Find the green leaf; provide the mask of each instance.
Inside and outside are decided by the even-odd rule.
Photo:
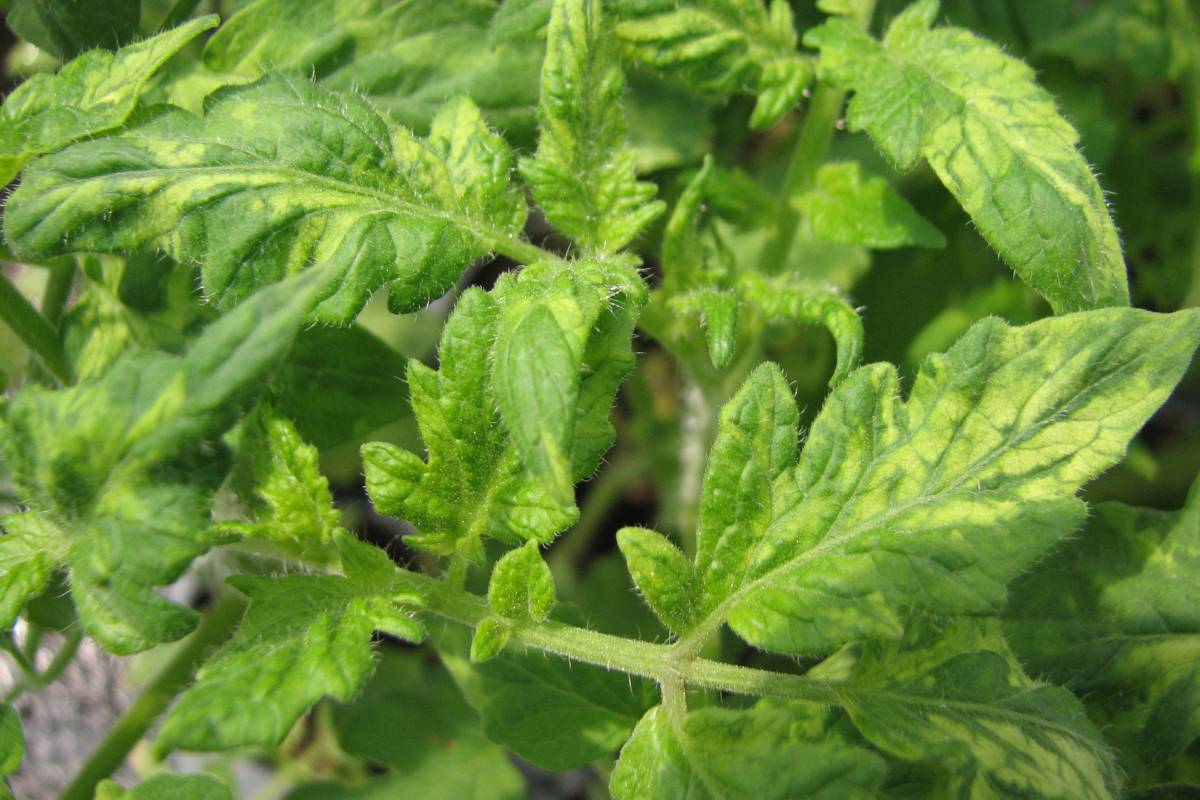
[[[14,773],[20,766],[24,756],[25,745],[22,730],[20,715],[10,704],[0,704],[0,780],[5,776]]]
[[[752,271],[739,277],[737,288],[743,300],[757,308],[770,322],[819,324],[825,326],[833,336],[837,352],[836,364],[830,383],[836,385],[858,366],[864,347],[864,328],[859,312],[835,289],[818,287],[788,276],[766,276]]]
[[[465,95],[477,104],[491,123],[504,131],[526,133],[534,128],[538,71],[542,58],[541,48],[530,44],[488,40],[496,5],[488,0],[257,0],[235,13],[209,41],[204,52],[204,63],[214,71],[258,79],[265,70],[291,70],[311,75],[330,88],[363,93],[399,123],[427,132],[439,107],[450,99]]]
[[[556,601],[554,580],[549,568],[542,558],[537,541],[529,541],[522,547],[509,551],[494,566],[488,589],[488,602],[492,609],[503,617],[514,620],[529,620],[540,622],[547,618]]]
[[[805,43],[821,49],[820,77],[856,94],[849,105],[849,121],[854,130],[866,130],[897,168],[908,169],[922,155],[970,215],[984,237],[1027,283],[1043,294],[1057,312],[1129,304],[1125,266],[1118,238],[1100,186],[1077,149],[1078,134],[1056,109],[1052,98],[1034,82],[1033,70],[995,46],[958,27],[930,28],[939,8],[936,0],[919,0],[894,19],[881,43],[874,40],[854,22],[836,18],[806,34]]]
[[[1116,775],[1106,743],[1088,720],[1079,701],[1067,690],[1031,681],[1015,667],[1009,654],[990,650],[961,651],[962,640],[951,633],[935,645],[912,635],[903,643],[872,643],[855,649],[856,665],[842,690],[846,708],[859,731],[874,745],[898,758],[917,763],[937,762],[948,775],[947,797],[1043,798],[1047,800],[1107,800],[1116,796]]]
[[[0,432],[0,452],[27,511],[3,518],[6,533],[0,537],[0,562],[7,566],[0,580],[0,623],[8,623],[23,603],[42,589],[52,567],[68,568],[71,593],[85,631],[114,653],[130,653],[182,637],[194,627],[195,613],[162,598],[153,588],[174,582],[193,560],[220,539],[209,520],[209,503],[228,470],[228,453],[218,440],[261,393],[265,376],[283,360],[303,320],[326,285],[330,273],[318,269],[262,291],[204,331],[183,357],[139,349],[125,354],[103,375],[53,393],[32,385],[8,402]]]
[[[625,142],[625,123],[620,103],[625,83],[619,60],[605,29],[599,0],[555,0],[547,33],[547,51],[542,71],[539,110],[540,135],[536,156],[522,161],[520,166],[548,220],[591,254],[618,252],[637,236],[639,232],[665,208],[661,202],[653,201],[655,185],[637,181],[633,154]]]
[[[635,584],[647,603],[672,631],[678,633],[690,630],[698,605],[700,590],[694,568],[679,549],[657,532],[643,528],[626,527],[617,532],[617,541]]]
[[[633,365],[631,331],[646,293],[637,271],[622,262],[574,262],[570,267],[535,265],[503,278],[490,294],[474,288],[463,294],[443,333],[437,371],[410,361],[408,376],[412,406],[428,452],[427,460],[391,444],[371,443],[362,448],[368,491],[380,512],[410,520],[421,533],[406,540],[415,547],[442,555],[457,552],[477,562],[482,559],[481,539],[485,535],[513,543],[531,540],[547,543],[577,519],[572,483],[592,475],[616,434],[608,417],[618,385]],[[527,375],[540,374],[550,365],[555,381],[528,383]],[[559,347],[550,352],[544,333],[553,333]]]
[[[882,178],[864,175],[859,162],[836,162],[824,164],[818,169],[813,187],[792,200],[810,220],[815,235],[829,241],[881,249],[915,246],[938,248],[946,247],[945,237]]]
[[[481,621],[476,628],[472,637],[470,649],[470,661],[474,664],[483,663],[492,659],[501,652],[508,642],[511,636],[512,630],[511,624],[506,620],[490,617]]]
[[[1183,511],[1167,512],[1109,503],[1097,505],[1084,531],[1016,581],[1005,614],[1005,628],[1016,651],[1031,669],[1078,691],[1111,740],[1142,762],[1157,763],[1184,751],[1200,736],[1200,592],[1195,577],[1200,569],[1200,489],[1194,486]]]
[[[670,800],[683,797],[699,800],[788,800],[807,797],[816,800],[864,800],[875,797],[886,767],[882,759],[865,749],[834,740],[810,741],[797,729],[799,713],[790,706],[762,704],[747,710],[708,708],[688,713],[683,719],[676,719],[661,705],[647,712],[624,747],[609,786],[615,800]]]
[[[11,29],[21,37],[60,58],[67,59],[96,47],[116,48],[132,39],[138,33],[141,0],[13,0],[5,20]]]
[[[345,324],[353,319],[376,288],[390,283],[393,310],[414,310],[447,291],[471,261],[489,251],[495,242],[519,235],[525,218],[524,197],[508,182],[513,158],[506,144],[485,127],[477,109],[466,98],[451,102],[439,112],[428,140],[419,139],[386,121],[368,103],[355,95],[334,93],[304,80],[276,75],[251,85],[226,88],[211,97],[204,118],[164,106],[144,115],[115,135],[73,145],[32,165],[7,205],[4,221],[9,240],[22,254],[45,255],[76,251],[120,252],[154,244],[184,263],[200,263],[205,289],[220,308],[228,307],[254,291],[315,263],[331,263],[338,272],[334,287],[313,312],[314,320]]]
[[[115,53],[104,50],[90,51],[71,61],[55,74],[41,73],[27,80],[6,97],[0,112],[0,185],[9,183],[29,159],[60,149],[72,142],[120,127],[132,113],[150,78],[177,52],[202,32],[216,26],[220,20],[214,14],[188,22],[175,29],[123,48]],[[34,4],[41,5],[44,0],[33,0]]]
[[[334,722],[340,748],[391,768],[389,776],[368,785],[363,796],[382,798],[418,797],[422,800],[517,800],[526,796],[522,775],[500,747],[485,739],[477,713],[465,702],[446,669],[419,652],[384,649],[377,668],[357,699],[334,710]]]
[[[775,365],[761,365],[723,410],[702,491],[695,569],[703,592],[688,643],[697,647],[725,620],[749,643],[777,652],[813,654],[862,637],[897,638],[906,608],[965,614],[993,614],[1004,604],[1006,584],[1082,522],[1085,508],[1074,494],[1092,477],[1120,460],[1132,438],[1181,377],[1200,338],[1200,314],[1157,315],[1137,310],[1110,309],[1061,316],[1014,329],[993,318],[976,324],[948,353],[927,359],[906,402],[898,401],[898,376],[891,366],[877,363],[856,370],[836,388],[813,423],[798,461],[797,409],[785,378]]]
[[[334,506],[327,479],[320,473],[317,450],[302,440],[293,424],[268,408],[261,408],[247,423],[254,470],[255,493],[262,506],[257,509],[252,522],[233,522],[220,524],[220,530],[241,536],[258,538],[272,543],[288,554],[302,561],[322,563],[336,556],[335,533],[340,529],[341,515]]]
[[[272,403],[281,414],[292,420],[302,437],[320,450],[359,439],[378,428],[411,415],[405,378],[407,359],[365,328],[356,325],[349,328],[311,328],[301,332],[287,360],[272,383]]]
[[[164,723],[155,745],[160,754],[176,749],[219,750],[248,745],[278,745],[299,716],[325,695],[345,701],[355,694],[373,666],[371,634],[377,629],[410,641],[421,641],[425,630],[410,614],[423,600],[398,585],[393,564],[384,552],[342,533],[337,534],[344,575],[291,575],[283,577],[234,576],[229,582],[251,599],[250,608],[233,638],[199,670],[196,684],[184,693]]]
[[[436,636],[440,655],[469,702],[480,712],[488,738],[542,768],[554,770],[571,769],[612,754],[625,741],[646,709],[656,702],[654,685],[640,678],[582,663],[572,663],[537,652],[509,648],[482,664],[469,663],[465,628],[448,626]]]
[[[202,774],[159,774],[141,783],[131,790],[123,787],[111,780],[104,781],[97,787],[96,800],[232,800],[233,796],[228,787],[213,777]]]
[[[758,98],[750,123],[753,128],[767,128],[786,113],[798,102],[813,75],[810,60],[797,52],[797,40],[791,9],[786,0],[771,0],[768,6],[759,0],[617,0],[614,14],[619,20],[614,29],[629,57],[678,78],[696,90],[721,94],[750,93]]]

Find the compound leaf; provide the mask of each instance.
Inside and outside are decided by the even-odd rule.
[[[298,717],[325,695],[346,701],[355,694],[373,666],[371,634],[377,629],[410,641],[421,641],[425,630],[410,614],[423,600],[397,584],[394,566],[385,553],[342,532],[337,535],[344,575],[293,575],[282,577],[234,576],[229,582],[250,598],[250,608],[233,638],[199,670],[196,684],[183,694],[163,725],[155,746],[163,753],[176,749],[218,750],[247,745],[273,745],[282,740]]]
[[[9,94],[0,110],[0,185],[9,183],[27,161],[37,156],[55,151],[75,141],[119,127],[133,112],[148,81],[167,60],[202,32],[218,25],[218,17],[210,15],[186,23],[172,30],[113,52],[95,49],[75,58],[53,74],[44,73],[33,76]]]
[[[21,253],[40,256],[75,251],[120,252],[154,244],[181,261],[201,264],[205,290],[223,308],[256,290],[315,263],[336,264],[338,278],[312,314],[315,320],[344,324],[351,321],[376,289],[390,283],[393,310],[415,310],[448,290],[470,262],[522,230],[526,210],[522,193],[508,182],[513,159],[506,143],[488,129],[469,99],[454,100],[440,111],[428,140],[386,122],[366,101],[350,93],[335,93],[298,78],[271,76],[251,85],[226,88],[211,96],[204,117],[168,107],[155,108],[115,135],[73,145],[32,165],[7,205],[4,221],[9,240]]]
[[[229,459],[218,439],[262,391],[263,377],[282,362],[305,316],[324,290],[330,273],[317,269],[260,292],[206,330],[182,357],[146,350],[127,351],[105,374],[57,392],[29,386],[9,401],[0,430],[0,451],[28,510],[2,519],[6,533],[0,537],[0,605],[6,626],[24,602],[43,589],[52,567],[68,568],[72,596],[85,630],[113,653],[132,653],[183,636],[194,626],[194,613],[161,597],[153,588],[173,582],[191,562],[219,539],[209,522],[209,501],[225,477]]]
[[[667,709],[659,705],[645,715],[623,748],[609,786],[615,800],[667,800],[684,797],[700,800],[790,800],[797,797],[818,800],[864,800],[875,797],[885,773],[885,762],[871,751],[832,739],[811,742],[798,729],[803,721],[801,708],[763,703],[746,710],[707,708],[687,713],[682,720],[673,719]]]
[[[1121,247],[1100,186],[1077,148],[1078,133],[1058,112],[1050,95],[1035,83],[1032,69],[995,46],[958,27],[930,28],[938,10],[937,0],[919,0],[895,18],[881,43],[873,39],[856,23],[838,17],[807,33],[805,43],[821,49],[820,77],[855,93],[849,105],[849,122],[854,129],[866,130],[897,167],[907,170],[922,155],[973,219],[980,232],[1021,277],[1046,298],[1057,312],[1130,303]]]
[[[654,200],[655,186],[637,180],[633,152],[626,147],[624,118],[620,103],[625,81],[612,40],[605,29],[599,0],[555,0],[548,27],[546,56],[542,71],[539,110],[540,135],[536,156],[522,161],[521,168],[549,221],[592,253],[613,253],[625,247],[665,206]]]
[[[797,52],[797,40],[791,8],[785,0],[771,0],[769,5],[757,0],[619,0],[614,4],[615,31],[629,57],[676,77],[698,91],[726,94],[744,92],[756,95],[758,99],[749,124],[756,128],[767,128],[790,110],[798,101],[812,78],[811,60]]]
[[[695,568],[703,595],[689,636],[698,644],[725,619],[739,635],[756,646],[787,653],[820,652],[860,637],[897,637],[904,608],[971,614],[995,613],[1005,601],[1005,584],[1084,520],[1084,506],[1074,495],[1085,482],[1120,459],[1128,443],[1181,377],[1200,338],[1200,314],[1157,315],[1137,310],[1111,309],[1061,316],[1014,329],[993,318],[977,323],[948,353],[927,358],[907,403],[899,403],[897,372],[883,363],[859,368],[833,391],[811,428],[798,462],[797,411],[785,378],[775,365],[762,365],[723,410],[703,486]]]
[[[256,0],[235,13],[206,44],[204,64],[218,72],[258,79],[265,70],[290,70],[308,74],[331,89],[362,92],[397,121],[416,130],[427,132],[439,107],[450,98],[469,96],[495,126],[507,133],[532,131],[537,101],[537,77],[542,58],[542,48],[528,44],[488,40],[497,5],[489,0]]]
[[[1194,486],[1184,510],[1175,513],[1108,503],[1097,505],[1084,531],[1015,582],[1005,614],[1005,629],[1017,653],[1031,669],[1079,691],[1097,720],[1102,721],[1109,738],[1142,762],[1160,762],[1185,750],[1200,734],[1200,592],[1195,577],[1200,569],[1200,489]]]

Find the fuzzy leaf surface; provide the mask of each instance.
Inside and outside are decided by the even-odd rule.
[[[337,278],[312,315],[315,320],[341,324],[351,322],[376,288],[390,284],[393,310],[415,310],[445,292],[474,259],[487,253],[495,240],[520,234],[526,213],[523,195],[508,182],[513,159],[508,146],[485,126],[477,108],[466,98],[450,102],[439,112],[429,137],[423,140],[390,123],[358,95],[336,93],[299,78],[273,75],[254,84],[223,89],[210,98],[203,118],[172,107],[158,107],[116,134],[71,146],[31,166],[7,206],[4,222],[9,241],[22,253],[42,256],[76,251],[123,252],[152,244],[183,262],[201,264],[205,290],[220,307],[228,307],[255,290],[317,263],[336,264]]]
[[[496,563],[489,583],[488,594],[488,603],[496,613],[508,619],[542,621],[547,618],[556,600],[554,580],[549,568],[541,556],[537,543],[532,540],[522,547],[509,551]]]
[[[659,705],[647,713],[624,746],[609,786],[615,800],[669,800],[686,797],[695,800],[790,800],[797,797],[818,800],[865,800],[875,797],[886,770],[882,759],[868,750],[831,739],[823,742],[809,740],[796,730],[801,724],[789,707],[763,704],[747,710],[708,708],[690,712],[683,720],[673,720],[667,709]]]
[[[830,241],[879,249],[913,246],[940,248],[946,245],[945,237],[910,205],[885,179],[864,174],[858,162],[825,163],[818,169],[813,187],[793,200],[809,220],[816,236]]]
[[[72,596],[85,631],[113,653],[132,653],[185,635],[195,623],[194,613],[161,597],[153,588],[171,583],[220,537],[210,528],[209,501],[228,471],[228,455],[218,439],[261,393],[265,376],[282,362],[303,320],[323,290],[329,274],[318,269],[262,291],[204,331],[183,357],[147,350],[129,351],[101,376],[55,392],[31,386],[17,394],[5,408],[0,451],[27,510],[4,518],[0,560],[7,567],[0,577],[0,625],[8,626],[24,602],[43,589],[53,567],[68,569]]]
[[[654,199],[655,185],[637,181],[634,154],[626,145],[624,116],[620,104],[625,82],[615,44],[606,31],[599,0],[555,0],[547,30],[547,48],[541,76],[541,94],[539,104],[539,145],[535,156],[522,162],[521,168],[549,221],[591,253],[612,253],[621,250],[665,207]]]
[[[1200,339],[1200,314],[1157,315],[1137,310],[1112,309],[1062,316],[1015,328],[992,318],[975,324],[948,353],[927,358],[907,402],[899,402],[897,371],[884,363],[861,367],[836,388],[813,423],[798,459],[798,413],[786,380],[775,365],[762,365],[723,409],[702,492],[695,567],[702,594],[691,635],[699,644],[725,620],[749,643],[789,654],[820,652],[861,637],[895,638],[906,607],[959,614],[993,614],[1004,602],[1006,584],[1084,520],[1084,506],[1074,495],[1084,483],[1122,458],[1128,442],[1181,378]]]
[[[489,40],[496,4],[485,0],[259,0],[247,4],[230,18],[205,46],[204,63],[215,71],[258,79],[265,70],[291,70],[309,74],[332,89],[362,92],[398,122],[421,132],[427,131],[440,105],[454,97],[469,96],[496,127],[507,132],[533,130],[537,97],[537,76],[542,56],[540,47]]]
[[[1079,135],[1057,110],[1052,97],[1035,82],[1032,68],[962,28],[931,28],[938,11],[937,0],[919,0],[894,19],[881,43],[871,38],[858,24],[845,19],[833,19],[806,34],[805,43],[821,49],[821,77],[855,94],[848,107],[851,127],[867,131],[895,166],[908,170],[923,156],[1003,259],[1059,312],[1129,304],[1126,270],[1118,237],[1099,184],[1076,147]]]
[[[133,112],[148,81],[168,59],[203,31],[215,27],[219,21],[215,14],[191,21],[172,30],[113,52],[95,49],[75,58],[53,74],[41,73],[24,82],[7,96],[0,111],[0,185],[9,183],[27,161],[37,156],[55,151],[74,141],[105,132],[121,125]]]
[[[1016,651],[1031,670],[1063,683],[1078,692],[1115,742],[1143,762],[1160,762],[1185,750],[1200,734],[1200,591],[1196,579],[1200,565],[1200,491],[1194,486],[1185,508],[1175,513],[1108,503],[1097,505],[1084,531],[1016,581],[1005,614],[1006,631]]]
[[[409,614],[423,602],[419,596],[400,592],[395,579],[396,568],[384,552],[341,533],[337,536],[344,575],[236,576],[229,581],[251,599],[250,608],[233,638],[199,669],[196,683],[182,695],[163,725],[155,746],[163,753],[176,749],[219,750],[248,745],[272,746],[282,740],[297,718],[324,695],[345,701],[355,694],[374,665],[371,635],[376,629],[416,643],[424,637],[424,628]]]

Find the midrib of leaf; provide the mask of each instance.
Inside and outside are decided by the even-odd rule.
[[[471,218],[404,200],[380,190],[293,168],[266,164],[247,165],[172,167],[161,167],[121,171],[113,174],[122,178],[155,177],[169,177],[183,175],[278,175],[293,183],[322,186],[333,192],[372,199],[382,206],[380,212],[391,209],[413,216],[437,219],[452,224],[469,232],[494,251],[523,264],[538,262],[558,264],[566,263],[562,257],[523,239],[512,237],[496,228],[479,222]],[[231,149],[228,145],[210,140],[189,140],[180,138],[173,141],[210,145],[215,144]],[[307,213],[327,213],[330,208],[320,208]],[[31,227],[30,231],[36,231],[49,217]],[[199,205],[188,213],[196,213],[203,207]],[[216,195],[209,202],[216,202],[223,198]],[[246,151],[257,159],[262,154]]]
[[[981,471],[1005,453],[1032,438],[1059,417],[1070,414],[1080,400],[1147,356],[1139,354],[1133,358],[1111,367],[1093,381],[1088,382],[1063,403],[1048,411],[1047,415],[1026,427],[971,463],[958,478],[941,490],[888,508],[882,513],[842,533],[832,535],[845,512],[889,455],[909,443],[935,415],[928,413],[896,443],[875,455],[869,466],[859,474],[852,490],[847,493],[831,523],[825,527],[817,544],[749,582],[743,583],[725,598],[684,637],[673,645],[684,653],[696,653],[724,622],[730,613],[754,591],[768,585],[782,573],[795,569],[828,554],[866,531],[884,526],[892,518],[927,504],[940,502],[958,492]],[[775,519],[752,549],[753,556],[745,561],[747,565],[755,563],[761,550],[771,539],[770,531],[789,522],[793,513],[804,504],[803,497],[790,509]],[[1128,332],[1115,339],[1113,344],[1096,356],[1101,361],[1132,333]],[[931,397],[928,406],[931,412],[952,388],[947,386]],[[1007,493],[1000,488],[983,491],[973,490],[975,496],[1002,497]],[[1016,418],[1019,422],[1024,411],[1037,395],[1035,391],[1023,401]],[[1087,347],[1081,343],[1070,358],[1063,361],[1064,366]],[[956,423],[956,433],[972,415],[966,413]],[[936,474],[931,471],[923,486],[935,482]],[[789,470],[779,480],[792,480]],[[1052,470],[1053,465],[1044,465],[1038,471]],[[994,371],[1001,369],[1008,361],[995,365]],[[941,453],[938,465],[948,452],[948,448]],[[1082,443],[1078,449],[1085,449],[1089,443]]]

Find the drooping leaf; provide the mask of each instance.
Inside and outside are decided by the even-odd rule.
[[[141,783],[132,789],[126,789],[114,781],[106,780],[97,787],[96,800],[233,800],[233,796],[228,787],[212,776],[201,774],[159,774]]]
[[[512,750],[523,758],[546,769],[563,770],[578,767],[615,752],[627,738],[640,718],[657,700],[654,685],[642,679],[582,663],[573,663],[511,646],[484,663],[473,664],[469,661],[466,629],[448,626],[434,634],[440,655],[469,702],[481,714],[487,738]]]
[[[930,28],[938,11],[938,0],[919,0],[894,19],[881,43],[873,39],[856,23],[836,18],[806,34],[805,43],[821,49],[821,78],[855,93],[849,105],[849,122],[854,129],[867,131],[895,166],[906,170],[923,156],[973,219],[982,234],[1016,272],[1061,312],[1129,303],[1128,287],[1121,247],[1100,186],[1077,149],[1078,134],[1058,112],[1050,95],[1034,82],[1033,70],[995,46],[958,27]]]
[[[443,333],[437,371],[411,361],[408,376],[412,406],[428,452],[428,460],[395,446],[374,442],[362,448],[368,491],[380,512],[410,520],[421,533],[406,540],[415,546],[439,554],[457,552],[476,560],[482,557],[480,540],[485,535],[516,543],[530,539],[546,543],[577,518],[572,484],[593,474],[615,434],[608,417],[617,387],[633,365],[630,333],[644,297],[644,287],[634,269],[615,262],[576,262],[569,267],[536,265],[502,279],[491,293],[471,289],[463,294]],[[529,382],[549,368],[553,380]],[[536,324],[531,332],[526,322],[532,317]]]
[[[1098,505],[1081,533],[1014,583],[1005,613],[1005,627],[1014,648],[1032,671],[1063,683],[1079,693],[1112,740],[1137,761],[1154,764],[1181,753],[1200,736],[1200,590],[1196,578],[1200,565],[1200,490],[1194,487],[1182,512],[1165,512],[1110,503]]]
[[[421,132],[427,131],[440,105],[454,97],[467,96],[479,107],[492,125],[507,133],[527,134],[533,129],[537,99],[537,76],[542,57],[541,48],[533,44],[489,40],[489,32],[496,5],[486,0],[256,0],[233,15],[205,46],[204,63],[215,71],[257,79],[266,70],[292,70],[309,74],[331,89],[362,92],[397,121]]]
[[[0,450],[27,511],[3,518],[5,533],[0,539],[0,562],[7,566],[0,578],[0,626],[8,626],[24,602],[43,589],[53,567],[68,568],[72,597],[85,630],[113,653],[132,653],[183,636],[194,626],[194,613],[157,595],[153,588],[170,583],[220,537],[210,527],[209,502],[228,469],[228,456],[218,439],[262,391],[265,376],[283,360],[304,318],[324,289],[330,273],[314,270],[262,291],[204,331],[183,357],[143,349],[126,353],[103,375],[55,392],[29,386],[7,403],[0,435]]]
[[[362,327],[357,325],[349,328],[311,328],[301,332],[289,356],[272,383],[272,403],[279,412],[293,421],[302,437],[320,450],[358,439],[376,429],[410,415],[407,387],[403,380],[408,361],[398,352]]]
[[[173,30],[125,47],[114,53],[104,50],[90,51],[71,61],[55,74],[45,73],[33,76],[7,96],[0,111],[0,185],[9,183],[29,159],[60,149],[74,141],[99,134],[120,126],[133,112],[148,81],[168,59],[203,31],[215,27],[219,20],[214,14],[187,22]],[[81,7],[90,3],[78,2]]]
[[[353,319],[376,288],[390,284],[393,310],[415,310],[445,292],[473,259],[488,252],[497,241],[520,234],[525,217],[525,199],[508,181],[513,159],[507,145],[484,125],[477,108],[463,98],[442,108],[427,139],[419,139],[388,122],[364,100],[350,93],[334,93],[300,78],[274,76],[250,85],[226,88],[212,97],[202,118],[170,107],[153,110],[118,133],[69,147],[31,166],[7,205],[4,221],[9,240],[22,254],[43,255],[76,251],[120,252],[154,244],[184,263],[200,263],[205,289],[220,307],[230,306],[255,290],[316,263],[332,263],[340,274],[313,313],[313,319],[343,324]]]
[[[138,32],[141,0],[13,0],[5,20],[11,29],[24,39],[60,58],[66,59],[73,58],[82,52],[97,47],[114,49],[130,41]]]
[[[977,324],[947,353],[928,358],[906,403],[899,402],[897,372],[886,364],[869,365],[854,372],[835,389],[811,427],[798,462],[797,409],[785,379],[773,364],[760,367],[723,411],[702,491],[695,567],[702,594],[689,637],[699,643],[725,619],[749,643],[789,654],[820,652],[861,637],[897,637],[905,608],[968,614],[995,613],[1004,602],[1006,583],[1082,522],[1085,509],[1074,493],[1090,478],[1120,460],[1130,439],[1178,382],[1200,340],[1200,316],[1189,311],[1165,316],[1134,310],[1112,309],[1061,316],[1014,329],[993,318]]]
[[[337,536],[344,575],[293,575],[282,577],[236,576],[229,581],[251,599],[250,608],[233,638],[199,670],[196,683],[183,694],[163,724],[155,745],[161,754],[175,749],[220,750],[246,745],[272,746],[282,740],[298,717],[324,695],[345,701],[355,694],[374,664],[370,635],[376,629],[416,643],[424,637],[424,628],[409,614],[422,604],[422,599],[397,585],[396,568],[386,554],[341,532]]]
[[[967,634],[983,646],[995,643],[998,649],[963,649],[964,638],[950,631],[931,641],[914,625],[903,642],[868,644],[851,648],[856,659],[850,678],[840,687],[845,706],[859,731],[873,744],[893,756],[918,764],[936,762],[945,773],[947,797],[1037,798],[1047,800],[1108,800],[1116,796],[1116,774],[1107,744],[1087,718],[1081,703],[1068,690],[1035,682],[1020,672],[998,638]]]
[[[293,424],[269,408],[262,408],[249,419],[245,434],[253,451],[254,492],[261,505],[255,512],[253,521],[221,523],[220,530],[244,537],[253,537],[272,543],[291,556],[312,563],[321,563],[336,557],[336,533],[340,529],[341,515],[334,506],[327,479],[320,472],[316,448],[301,439]]]
[[[911,246],[939,248],[946,246],[945,237],[882,178],[864,175],[858,162],[825,163],[818,169],[813,187],[792,200],[808,218],[816,235],[834,242],[883,249]]]
[[[488,601],[493,611],[505,618],[517,620],[545,621],[554,605],[556,594],[553,576],[541,556],[537,542],[531,541],[522,547],[509,551],[494,566],[488,589]]]
[[[864,800],[875,797],[886,769],[882,759],[868,750],[833,739],[812,741],[799,730],[801,709],[765,703],[747,710],[708,708],[687,713],[683,719],[672,719],[669,710],[659,705],[647,713],[625,745],[611,779],[610,790],[616,800],[670,800],[683,797],[699,800],[788,800],[807,797],[816,800]]]
[[[655,185],[637,181],[633,153],[626,147],[624,119],[620,104],[625,81],[612,40],[607,34],[599,0],[555,0],[547,32],[547,49],[541,77],[541,96],[539,104],[539,142],[536,156],[522,161],[521,168],[549,221],[591,253],[612,253],[623,249],[665,206],[653,200]]]
[[[798,103],[813,74],[809,59],[797,52],[797,38],[791,9],[786,0],[772,0],[769,4],[756,0],[619,0],[614,4],[615,31],[629,57],[680,79],[696,90],[721,94],[750,93],[758,98],[750,123],[755,128],[769,127]]]

